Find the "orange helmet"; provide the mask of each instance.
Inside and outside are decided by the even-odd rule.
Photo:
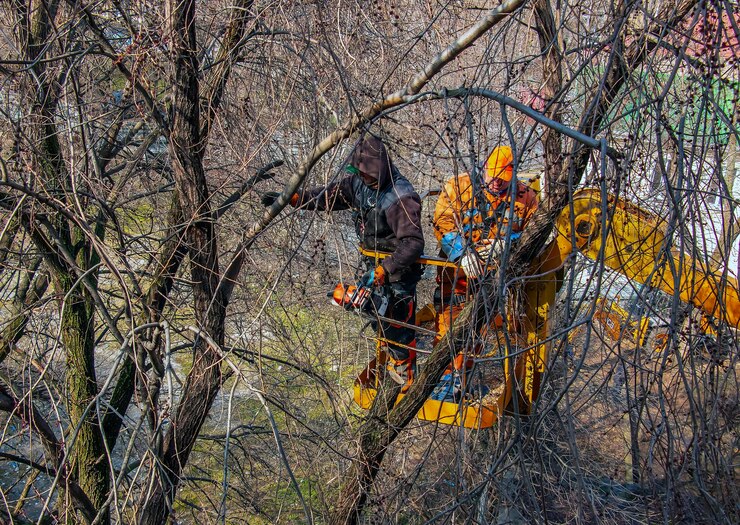
[[[510,147],[506,146],[498,146],[492,151],[485,164],[485,175],[487,179],[493,179],[498,178],[507,181],[511,181],[513,174],[513,155]]]

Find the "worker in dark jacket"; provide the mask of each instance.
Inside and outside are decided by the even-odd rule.
[[[363,247],[369,250],[391,252],[379,265],[375,259],[367,258],[368,270],[361,281],[382,289],[390,301],[385,317],[408,324],[415,324],[415,287],[421,276],[422,268],[416,261],[423,254],[424,240],[421,225],[421,199],[409,181],[402,176],[390,159],[382,140],[368,135],[355,147],[346,168],[347,176],[324,187],[308,189],[292,196],[290,205],[307,209],[332,211],[353,209],[356,229]],[[413,380],[416,362],[414,329],[384,321],[376,322],[373,327],[380,328],[380,336],[388,342],[389,368],[397,381],[399,375],[407,387]],[[278,195],[271,191],[263,196],[262,203],[267,206],[271,205]]]

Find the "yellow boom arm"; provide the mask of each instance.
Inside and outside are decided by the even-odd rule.
[[[584,189],[573,195],[572,216],[569,208],[563,211],[557,221],[558,236],[557,242],[563,260],[576,248],[589,258],[597,260],[602,256],[605,265],[629,278],[672,294],[678,289],[681,300],[694,305],[706,314],[724,322],[735,328],[740,328],[740,298],[738,294],[738,282],[733,278],[724,276],[706,263],[672,251],[665,244],[665,223],[655,215],[630,203],[592,189]]]

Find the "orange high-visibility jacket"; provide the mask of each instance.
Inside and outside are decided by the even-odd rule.
[[[448,180],[438,198],[433,221],[435,235],[439,242],[446,233],[457,232],[474,243],[484,239],[498,238],[506,233],[508,223],[512,218],[512,232],[520,233],[537,208],[538,203],[535,191],[521,182],[516,182],[516,198],[512,217],[510,206],[513,191],[508,191],[501,197],[479,188],[476,199],[474,199],[473,185],[469,173],[455,176]]]

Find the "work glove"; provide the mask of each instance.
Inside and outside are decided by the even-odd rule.
[[[502,255],[505,247],[503,239],[485,239],[475,246],[475,250],[469,250],[460,260],[460,265],[467,276],[471,278],[479,278],[484,272],[487,267],[498,267]]]
[[[368,286],[375,285],[377,288],[385,284],[386,276],[386,272],[382,265],[378,265],[376,268],[368,271],[361,277],[360,282],[361,286]]]
[[[484,239],[475,248],[475,249],[483,263],[491,265],[498,266],[500,259],[503,254],[505,248],[503,239]]]
[[[263,206],[268,207],[272,205],[278,198],[281,193],[274,191],[270,191],[263,193],[261,198],[261,202]]]
[[[269,191],[262,194],[261,203],[266,207],[270,206],[277,200],[281,193],[274,191]],[[296,206],[298,199],[298,195],[297,193],[291,196],[290,203],[292,206]]]
[[[468,278],[478,278],[483,274],[484,267],[479,255],[475,250],[469,250],[460,260],[460,265]]]
[[[456,261],[463,254],[465,247],[463,238],[458,232],[450,232],[442,236],[441,241],[441,250],[447,256],[450,261]]]

